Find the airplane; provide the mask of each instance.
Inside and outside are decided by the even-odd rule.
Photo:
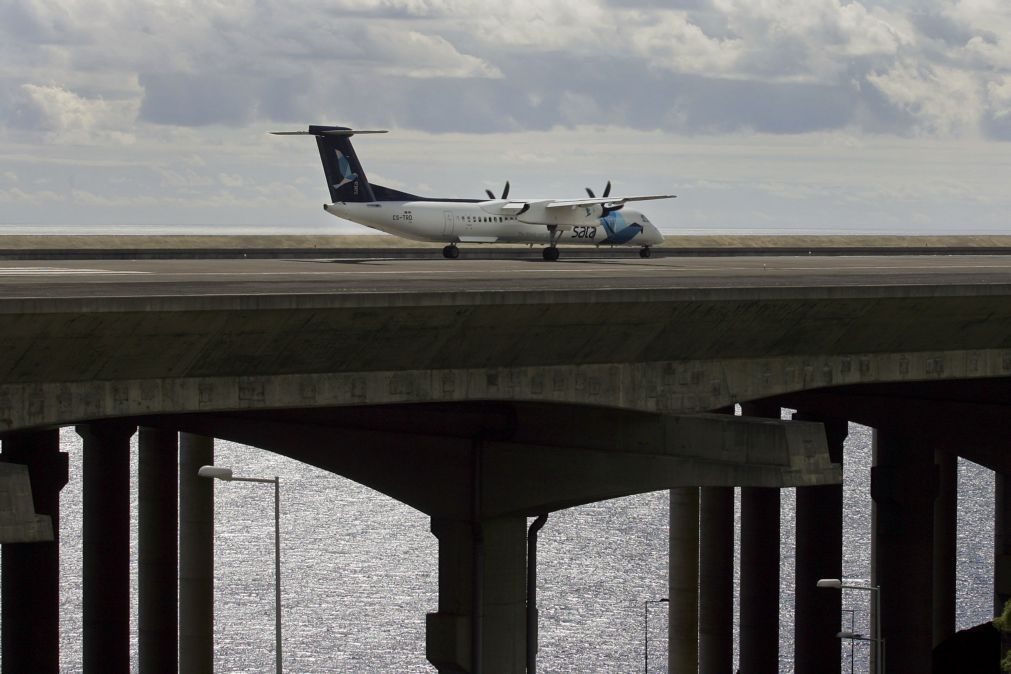
[[[456,260],[460,254],[458,244],[481,244],[500,243],[544,245],[543,257],[547,262],[560,259],[558,244],[606,246],[639,246],[642,259],[650,257],[652,247],[661,243],[664,237],[643,213],[623,208],[629,202],[676,198],[672,195],[610,197],[610,180],[599,198],[587,187],[588,198],[570,199],[517,199],[509,197],[510,186],[508,180],[499,199],[488,189],[488,199],[433,198],[417,196],[369,182],[350,140],[353,135],[388,133],[384,130],[355,130],[347,127],[310,125],[307,131],[277,131],[273,135],[310,135],[316,138],[331,199],[323,208],[332,215],[384,232],[413,240],[445,243],[443,257]]]

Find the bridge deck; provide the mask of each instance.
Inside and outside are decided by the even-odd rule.
[[[556,263],[528,260],[359,259],[275,260],[164,260],[10,261],[0,262],[0,298],[30,298],[144,296],[373,293],[378,292],[442,292],[514,290],[597,291],[612,289],[753,288],[815,288],[877,286],[925,286],[941,288],[957,285],[986,285],[1011,283],[1011,256],[984,256],[818,257],[759,257],[628,259],[580,259],[577,251],[565,251],[563,259]]]

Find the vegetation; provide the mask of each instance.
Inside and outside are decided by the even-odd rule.
[[[1001,632],[1003,656],[1001,662],[1001,669],[1005,672],[1011,673],[1011,651],[1006,647],[1011,633],[1011,600],[1008,600],[1005,604],[1001,615],[993,620],[993,625]]]

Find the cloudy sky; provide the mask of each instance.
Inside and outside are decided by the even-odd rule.
[[[71,225],[114,226],[142,233],[167,225],[186,225],[210,233],[244,228],[277,231],[361,231],[321,212],[327,193],[312,139],[268,136],[266,131],[330,123],[392,130],[388,136],[358,137],[355,144],[372,181],[431,196],[479,196],[511,179],[514,197],[574,197],[611,179],[618,194],[677,192],[679,199],[644,208],[666,231],[1011,232],[1011,4],[1004,0],[557,0],[201,0],[0,0],[0,226],[31,225],[35,231],[57,232]]]

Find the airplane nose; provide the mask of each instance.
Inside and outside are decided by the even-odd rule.
[[[654,224],[649,224],[647,234],[651,245],[659,245],[664,240],[663,236]]]

